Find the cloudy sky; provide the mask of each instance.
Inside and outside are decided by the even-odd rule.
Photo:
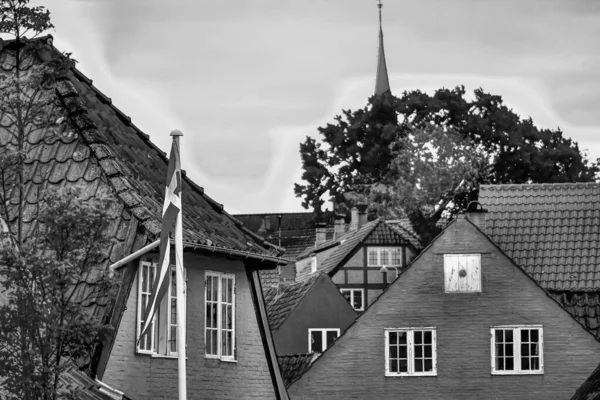
[[[376,0],[170,0],[33,0],[51,10],[56,48],[73,53],[80,69],[163,150],[169,151],[171,129],[178,128],[184,132],[182,162],[189,175],[231,213],[284,212],[301,211],[300,200],[293,195],[293,183],[299,181],[301,170],[298,145],[308,135],[317,136],[317,127],[330,122],[342,109],[363,107],[374,90],[378,25]],[[470,91],[478,87],[500,96],[521,116],[531,116],[537,125],[549,128],[559,127],[595,160],[600,153],[600,0],[514,0],[492,1],[470,0],[384,0],[383,19],[387,63],[393,93],[416,88],[432,93],[436,88],[463,85]]]

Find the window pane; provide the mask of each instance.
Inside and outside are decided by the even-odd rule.
[[[521,369],[524,370],[530,370],[530,366],[529,359],[528,357],[521,357]]]
[[[529,330],[525,329],[522,329],[521,332],[521,342],[529,342]]]
[[[424,343],[428,344],[432,344],[432,332],[430,331],[425,331],[424,334]]]
[[[408,362],[405,358],[404,360],[400,359],[399,362],[399,372],[408,372]]]
[[[209,276],[207,276],[206,281],[206,299],[208,300],[212,300],[212,283],[213,277]]]
[[[352,304],[352,292],[349,290],[341,290],[342,295],[343,295],[350,304]]]
[[[177,327],[172,325],[170,328],[170,352],[177,352]]]
[[[397,344],[398,342],[398,334],[395,332],[389,332],[389,344]]]
[[[414,334],[414,343],[417,344],[422,344],[423,342],[422,340],[423,332],[419,331],[415,331]]]
[[[324,350],[322,344],[323,339],[323,335],[321,331],[311,331],[311,348],[313,352],[321,352]]]
[[[335,340],[338,336],[338,335],[337,331],[328,331],[326,332],[326,336],[327,344],[326,342],[327,347],[331,346]]]
[[[421,345],[415,345],[415,349],[414,347],[415,353],[415,357],[420,358],[424,357],[423,356],[423,346]]]
[[[405,332],[398,332],[398,343],[401,344],[406,345],[407,343],[407,333]]]
[[[505,342],[509,342],[512,343],[513,341],[513,331],[511,330],[506,330],[505,333]]]
[[[539,342],[539,331],[538,329],[534,329],[530,331],[531,338],[531,342]]]
[[[362,291],[360,290],[355,290],[353,294],[354,294],[353,304],[353,308],[356,309],[362,309],[363,305],[362,295]]]
[[[521,346],[521,357],[529,357],[530,355],[530,350],[529,343],[522,343]]]
[[[406,359],[407,357],[407,346],[402,346],[398,347],[399,351],[399,358],[403,358]]]
[[[211,334],[212,338],[211,337],[212,345],[212,353],[210,354],[218,355],[218,330],[214,329],[216,330],[211,330]]]
[[[380,258],[379,266],[380,265],[390,265],[390,263],[389,250],[385,249],[380,249],[380,254],[379,252]]]
[[[396,346],[390,346],[389,350],[390,352],[390,358],[395,359],[393,358],[398,358],[398,347]]]
[[[369,248],[368,251],[368,265],[378,265],[377,253],[377,249],[371,248]]]
[[[394,248],[390,250],[391,254],[391,258],[390,263],[392,265],[401,265],[402,263],[402,253],[401,248]]]
[[[395,373],[400,372],[398,368],[398,360],[394,359],[391,359],[390,362],[390,372],[394,372]]]
[[[500,357],[497,357],[496,360],[496,370],[503,371],[501,370],[505,370],[505,367],[504,358]]]
[[[205,350],[207,354],[214,354],[212,351],[212,338],[211,331],[209,330],[206,331],[206,338],[205,336],[206,345],[205,343],[206,350]]]
[[[539,370],[540,368],[539,357],[533,357],[531,360],[531,369],[534,370]]]
[[[498,330],[495,330],[495,339],[496,343],[503,342],[504,340],[504,331],[500,329],[496,329]]]
[[[424,367],[422,359],[415,359],[415,372],[423,372],[423,367]]]
[[[425,357],[430,358],[432,358],[432,346],[430,345],[428,345],[424,347],[424,353]]]
[[[425,367],[424,365],[424,370],[427,372],[433,371],[433,360],[431,359],[425,359],[424,361]]]
[[[513,370],[514,370],[514,358],[506,358],[505,361],[506,367],[505,369],[510,371]]]

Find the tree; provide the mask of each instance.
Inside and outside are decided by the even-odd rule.
[[[96,199],[84,201],[76,189],[62,189],[55,192],[48,192],[41,203],[36,227],[20,247],[15,245],[5,246],[0,250],[0,287],[8,296],[8,303],[0,307],[0,377],[4,378],[3,387],[8,392],[7,399],[60,399],[59,376],[75,364],[79,366],[87,361],[100,335],[106,333],[107,328],[88,309],[97,302],[114,295],[115,284],[109,273],[100,271],[94,267],[106,257],[105,251],[111,244],[104,232],[112,219],[109,213],[111,202],[107,199]],[[4,240],[10,240],[10,234],[5,234]]]
[[[468,100],[463,86],[452,89],[439,89],[431,96],[418,90],[404,93],[400,99],[390,95],[373,96],[365,108],[354,111],[346,110],[335,118],[336,123],[318,128],[322,141],[308,137],[300,146],[303,168],[302,183],[295,183],[295,194],[302,199],[304,208],[312,207],[320,214],[325,196],[332,196],[336,202],[351,205],[357,201],[368,200],[373,211],[380,215],[401,214],[410,217],[416,230],[427,239],[436,233],[436,224],[444,210],[451,212],[477,198],[479,183],[510,183],[577,182],[593,180],[599,170],[597,163],[590,163],[580,151],[576,142],[564,137],[560,130],[538,129],[530,118],[522,119],[502,103],[502,97],[486,93],[481,89],[475,89],[473,99]],[[408,168],[406,162],[418,160],[410,155],[429,134],[437,149],[450,149],[444,135],[460,136],[461,148],[469,148],[475,157],[462,158],[472,167],[476,165],[478,172],[467,167],[464,185],[456,185],[453,190],[425,190],[431,171],[446,170],[439,178],[450,172],[452,165],[430,157],[429,168]],[[419,190],[401,190],[399,176],[409,182],[409,187]],[[435,212],[422,213],[428,207]],[[392,196],[392,189],[399,190]],[[417,174],[411,178],[405,174]]]

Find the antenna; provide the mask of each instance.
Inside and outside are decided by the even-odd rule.
[[[381,0],[378,0],[379,17],[380,26],[380,30],[382,26],[382,5]]]

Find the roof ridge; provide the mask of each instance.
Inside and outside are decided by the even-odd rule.
[[[484,184],[480,185],[480,189],[492,190],[507,189],[526,189],[524,188],[532,189],[545,188],[568,187],[600,187],[600,183],[596,182],[563,182],[559,183],[533,183],[511,184]]]

